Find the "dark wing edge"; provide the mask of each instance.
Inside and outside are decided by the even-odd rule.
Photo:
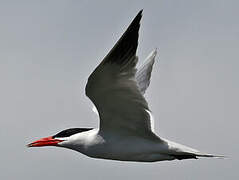
[[[142,14],[143,10],[141,10],[136,16],[128,27],[127,29],[121,37],[110,51],[106,56],[102,62],[103,63],[113,63],[122,64],[127,63],[126,61],[130,58],[134,56],[135,56],[138,44],[139,31],[140,25],[140,21],[142,17]]]
[[[115,70],[121,71],[123,66],[125,69],[130,68],[135,68],[135,67],[137,63],[138,59],[136,56],[136,52],[138,44],[139,31],[140,25],[140,21],[142,17],[142,14],[143,10],[141,10],[136,16],[128,27],[127,29],[121,37],[110,51],[105,57],[102,61],[91,74],[88,79],[88,81],[85,90],[86,95],[90,98],[92,102],[96,105],[91,97],[91,92],[92,88],[94,88],[96,83],[100,83],[101,84],[100,80],[95,76],[100,76],[104,70],[103,66],[107,64],[115,64],[122,68],[116,68]]]
[[[140,23],[142,16],[142,9],[136,16],[121,37],[110,51],[89,77],[85,90],[86,94],[90,99],[98,110],[100,118],[100,129],[111,130],[113,126],[120,131],[126,130],[127,132],[131,131],[133,133],[152,136],[153,132],[151,130],[149,110],[147,103],[140,91],[135,78],[136,71],[136,66],[138,59],[136,54],[138,43]],[[138,114],[139,119],[134,117]],[[111,117],[119,117],[122,119],[113,118]],[[125,118],[120,116],[128,116]]]

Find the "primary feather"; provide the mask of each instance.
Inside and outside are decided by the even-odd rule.
[[[116,133],[120,131],[124,131],[132,134],[144,136],[148,134],[152,134],[150,120],[150,116],[148,112],[149,108],[147,103],[140,90],[135,78],[136,70],[136,66],[138,59],[136,55],[136,51],[138,43],[138,32],[140,25],[139,23],[142,16],[141,11],[135,18],[126,31],[120,39],[109,53],[89,77],[86,87],[86,94],[94,104],[98,111],[100,118],[100,130],[109,131]]]

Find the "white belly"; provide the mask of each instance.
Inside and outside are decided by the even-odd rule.
[[[88,156],[96,158],[108,159],[126,161],[138,161],[149,162],[165,160],[171,160],[176,159],[171,156],[162,153],[165,151],[166,153],[167,148],[165,144],[161,143],[158,141],[154,141],[148,140],[144,138],[130,136],[126,138],[118,137],[104,137],[97,135],[88,145],[83,148],[78,149],[78,151]]]

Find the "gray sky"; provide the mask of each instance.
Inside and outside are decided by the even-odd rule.
[[[29,180],[56,179],[60,180],[69,179],[150,179],[192,179],[196,180],[207,179],[214,180],[237,179],[239,162],[238,123],[239,92],[238,74],[239,26],[238,22],[239,12],[239,1],[225,0],[178,1],[174,0],[148,1],[87,1],[63,0],[41,1],[6,1],[0,0],[0,80],[1,84],[0,93],[0,128],[1,148],[0,179],[22,179]],[[122,162],[92,159],[73,151],[61,148],[26,148],[25,144],[42,137],[49,136],[70,127],[98,127],[98,118],[91,110],[91,102],[84,94],[84,88],[88,76],[111,48],[124,31],[136,14],[141,8],[145,9],[142,17],[138,52],[141,62],[155,46],[160,48],[160,57],[155,64],[152,76],[151,85],[146,94],[147,99],[155,117],[155,127],[158,134],[166,138],[189,146],[205,152],[227,155],[231,158],[225,160],[209,159],[146,163]]]

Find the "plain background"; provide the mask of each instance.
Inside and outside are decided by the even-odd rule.
[[[206,0],[196,1],[192,0],[126,1],[84,1],[80,0],[6,1],[0,0],[0,137],[1,141],[0,166],[0,179],[10,180],[19,179],[31,180],[54,179],[62,180],[67,179],[158,179],[168,180],[177,179],[206,179],[215,180],[238,179],[238,153],[239,149],[238,136],[238,93],[239,87],[238,80],[239,26],[238,22],[239,12],[239,1],[227,0]],[[72,127],[98,127],[98,118],[91,110],[92,105],[90,101],[84,94],[84,89],[88,76],[103,58],[122,34],[131,21],[142,7],[144,10],[141,24],[138,54],[141,62],[155,47],[160,49],[160,61],[158,55],[152,75],[151,85],[147,91],[146,96],[155,118],[156,133],[166,138],[189,146],[204,152],[227,155],[229,159],[207,159],[148,163],[121,162],[106,160],[92,159],[73,151],[61,148],[26,148],[26,144],[39,138],[53,135],[62,130]]]

